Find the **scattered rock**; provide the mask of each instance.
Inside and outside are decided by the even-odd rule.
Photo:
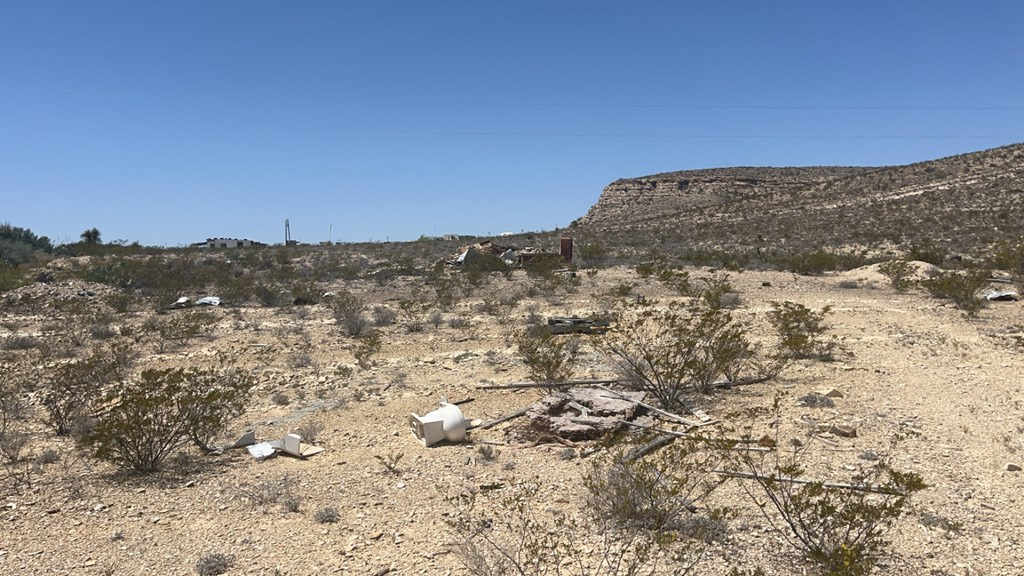
[[[1019,465],[1012,463],[1008,463],[1004,466],[1005,471],[1012,472],[1018,472],[1022,471],[1022,467]]]

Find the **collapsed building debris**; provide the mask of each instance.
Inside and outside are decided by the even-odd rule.
[[[505,267],[519,265],[529,262],[542,259],[559,259],[565,262],[572,262],[573,254],[573,238],[561,238],[558,252],[532,247],[519,248],[514,246],[503,246],[488,240],[462,247],[459,252],[445,260],[449,265],[458,266],[475,266],[485,271],[497,271]]]

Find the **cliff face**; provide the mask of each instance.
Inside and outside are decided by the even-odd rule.
[[[784,192],[792,192],[822,185],[842,177],[871,170],[866,168],[833,167],[779,168],[740,167],[672,172],[637,178],[617,180],[606,187],[597,202],[578,223],[586,225],[613,225],[662,218],[683,212],[742,201]]]
[[[811,249],[825,247],[862,247],[932,243],[966,253],[977,253],[998,240],[1024,238],[1024,144],[1009,146],[904,166],[885,167],[731,168],[674,172],[616,181],[606,187],[596,204],[575,225],[583,231],[640,247],[653,242],[695,248]]]

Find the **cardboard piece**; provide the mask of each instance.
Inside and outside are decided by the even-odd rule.
[[[244,433],[236,442],[226,448],[230,449],[245,447],[256,443],[255,431],[251,430]]]

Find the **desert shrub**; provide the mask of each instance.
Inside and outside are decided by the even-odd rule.
[[[47,413],[47,422],[58,436],[70,435],[89,415],[96,401],[102,394],[103,386],[116,378],[118,371],[117,364],[109,360],[106,354],[97,351],[85,359],[60,364],[47,374],[47,387],[42,401]]]
[[[54,308],[57,321],[53,326],[61,339],[77,347],[82,346],[88,341],[89,329],[94,323],[97,316],[88,299],[80,297],[75,297],[55,302]]]
[[[675,407],[681,400],[681,395],[688,390],[706,392],[711,390],[715,381],[720,377],[738,378],[743,371],[752,366],[750,362],[753,352],[747,338],[747,329],[733,319],[730,313],[722,308],[685,307],[673,304],[661,311],[648,306],[639,306],[630,313],[621,316],[611,338],[605,345],[605,351],[626,385],[631,388],[652,393],[665,407]]]
[[[314,281],[303,279],[296,279],[291,282],[290,292],[292,297],[292,304],[298,306],[303,306],[314,305],[320,302],[322,292]]]
[[[659,262],[655,261],[656,262],[645,262],[638,264],[633,268],[639,278],[649,278],[655,274],[659,269]]]
[[[323,421],[313,419],[309,420],[306,420],[294,431],[305,440],[309,442],[315,442],[319,437],[324,428]]]
[[[459,299],[460,293],[460,281],[458,276],[454,275],[450,269],[442,263],[434,266],[427,275],[426,282],[434,291],[437,305],[444,310],[448,310],[452,308]]]
[[[435,329],[439,328],[444,321],[444,317],[443,313],[439,310],[433,310],[428,316],[428,321]]]
[[[211,449],[211,440],[222,431],[230,420],[242,412],[249,391],[254,383],[251,377],[238,370],[219,371],[195,368],[145,369],[135,381],[122,380],[115,383],[101,400],[111,408],[99,416],[95,429],[83,438],[83,443],[92,448],[96,457],[140,473],[148,473],[159,469],[166,458],[190,441],[206,451]]]
[[[828,327],[823,320],[830,310],[829,305],[823,308],[817,313],[801,304],[786,301],[771,303],[772,310],[768,312],[768,318],[779,337],[779,355],[786,358],[795,359],[812,358],[830,360],[837,345],[836,340],[823,338]]]
[[[724,273],[720,273],[702,277],[698,280],[704,285],[699,290],[698,295],[702,303],[711,308],[715,308],[732,307],[740,302],[738,295],[734,290],[731,284],[729,275]]]
[[[834,253],[822,250],[815,251],[796,254],[790,257],[788,263],[790,269],[797,274],[806,275],[817,275],[827,271],[839,269],[840,265],[840,258]]]
[[[397,312],[386,306],[378,305],[373,308],[373,314],[374,324],[379,327],[394,324],[397,317]]]
[[[579,360],[580,344],[578,337],[553,334],[543,326],[533,326],[519,332],[515,338],[515,342],[519,356],[527,368],[527,378],[535,382],[546,384],[555,384],[567,381],[571,378]]]
[[[681,296],[691,296],[693,288],[689,273],[685,271],[661,266],[658,266],[655,273],[657,278],[663,285],[672,290]]]
[[[448,520],[454,539],[452,551],[469,573],[487,576],[559,574],[577,576],[594,575],[607,576],[651,574],[684,575],[694,568],[704,549],[704,543],[688,539],[675,532],[618,527],[589,508],[550,515],[536,506],[540,487],[535,484],[518,482],[484,502],[483,494],[471,493],[448,499],[453,513]]]
[[[908,250],[906,256],[908,260],[926,262],[938,266],[942,265],[949,255],[948,251],[934,243],[928,242],[913,243]]]
[[[335,523],[340,520],[340,516],[336,508],[329,506],[318,509],[314,515],[315,522],[323,524],[326,523]]]
[[[39,339],[33,336],[25,334],[14,334],[3,339],[3,349],[9,351],[28,350],[38,348],[41,343]]]
[[[222,553],[211,553],[203,556],[198,560],[195,566],[196,573],[200,576],[218,576],[227,572],[234,563],[234,557],[230,555],[226,555]]]
[[[348,337],[356,338],[365,333],[369,327],[369,323],[364,315],[365,305],[360,298],[349,291],[344,289],[338,289],[330,300],[330,306],[337,325]]]
[[[598,241],[581,243],[576,248],[574,256],[581,266],[588,268],[600,268],[608,261],[608,251],[604,245]]]
[[[879,559],[890,555],[885,535],[906,511],[910,509],[911,496],[926,487],[920,476],[914,473],[897,471],[882,459],[858,471],[848,484],[798,480],[805,473],[799,462],[804,452],[798,449],[785,459],[778,450],[771,453],[742,452],[740,458],[745,469],[744,477],[753,480],[742,484],[769,523],[797,550],[821,567],[823,574],[830,576],[863,576],[871,572]]]
[[[166,343],[171,342],[179,346],[185,346],[195,338],[205,334],[209,328],[219,322],[216,313],[195,309],[173,311],[155,324],[155,328],[159,338],[159,350],[163,353]]]
[[[697,437],[676,439],[672,444],[644,458],[633,458],[630,452],[617,451],[611,456],[595,463],[583,481],[587,491],[587,504],[589,511],[619,529],[638,529],[680,533],[703,528],[723,520],[727,514],[725,510],[709,511],[705,519],[713,522],[693,522],[700,503],[722,484],[723,478],[712,473],[723,460],[723,455],[733,442]],[[702,537],[711,535],[705,532]]]
[[[353,351],[356,361],[359,367],[365,370],[369,369],[373,364],[372,357],[381,351],[382,341],[380,333],[375,330],[367,330],[355,338],[355,347]]]
[[[913,276],[915,272],[915,267],[907,261],[898,259],[892,260],[879,264],[878,271],[888,278],[892,287],[899,291],[906,291],[914,285]]]
[[[985,301],[977,297],[977,293],[987,284],[990,274],[988,270],[970,270],[962,272],[943,271],[926,280],[919,284],[934,297],[952,300],[955,305],[970,317],[975,317],[985,305]]]
[[[260,283],[254,287],[254,293],[257,299],[263,307],[278,307],[284,302],[280,291],[268,285]]]
[[[13,366],[0,366],[0,455],[8,462],[16,462],[28,439],[23,427],[23,422],[27,414],[28,405],[25,400],[21,383],[11,376]]]
[[[24,267],[13,266],[6,262],[0,262],[0,293],[11,291],[31,283],[31,276],[29,271]]]

